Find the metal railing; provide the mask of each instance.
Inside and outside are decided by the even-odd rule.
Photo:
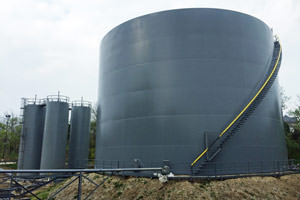
[[[242,161],[230,162],[210,162],[204,167],[202,168],[199,174],[196,167],[190,167],[190,162],[174,162],[166,160],[161,162],[157,161],[141,161],[109,160],[95,160],[95,168],[110,168],[145,167],[149,168],[157,166],[168,166],[170,170],[173,174],[187,175],[192,177],[200,175],[212,178],[216,176],[241,174],[245,175],[250,174],[271,173],[275,174],[279,172],[296,171],[300,171],[300,160],[296,160],[291,159],[291,160],[264,161],[252,161],[246,162]],[[140,174],[135,173],[136,176]]]
[[[102,182],[98,183],[95,182],[88,177],[87,174],[92,173],[99,173],[107,176],[108,177],[112,175],[117,175],[121,172],[141,171],[156,172],[161,172],[164,170],[159,167],[155,168],[129,168],[107,169],[66,169],[32,170],[0,170],[0,183],[1,187],[0,192],[0,199],[19,199],[27,197],[33,197],[39,200],[42,199],[34,192],[51,183],[59,182],[68,178],[75,177],[71,181],[64,185],[60,187],[50,195],[47,199],[53,199],[58,194],[67,188],[73,183],[77,181],[77,189],[76,200],[89,199],[93,194],[107,179],[106,177]],[[94,188],[83,196],[82,191],[82,185],[83,179],[87,180],[94,185]]]
[[[90,107],[91,108],[92,107],[92,103],[90,101],[76,100],[74,102],[73,100],[71,104],[73,108],[75,106],[86,107]]]
[[[22,98],[21,101],[21,108],[23,108],[27,105],[41,105],[45,104],[45,99],[29,98]]]
[[[72,169],[26,170],[0,170],[0,199],[19,199],[27,197],[34,197],[37,199],[41,199],[36,191],[50,184],[55,184],[67,179],[70,179],[63,184],[61,184],[52,191],[48,199],[55,198],[61,192],[70,186],[77,182],[76,189],[77,192],[74,197],[78,200],[91,198],[94,193],[111,175],[128,176],[144,176],[157,177],[160,173],[169,179],[179,180],[184,179],[188,180],[199,179],[208,179],[221,180],[233,178],[257,176],[280,176],[290,174],[300,173],[300,160],[268,161],[244,162],[229,162],[209,163],[206,167],[201,169],[201,174],[194,175],[194,168],[190,168],[189,162],[171,162],[167,160],[160,162],[144,162],[137,159],[133,161],[120,161],[116,160],[104,161],[93,161],[99,169]],[[91,173],[103,174],[103,179],[100,183],[93,181],[88,175]],[[88,192],[83,195],[82,190],[83,180],[88,181],[92,185]]]
[[[262,97],[266,94],[263,94],[268,90],[268,86],[272,85],[274,80],[274,78],[276,78],[280,65],[282,50],[281,44],[280,44],[279,40],[275,40],[277,41],[274,41],[274,49],[272,57],[271,68],[271,70],[262,84],[258,90],[253,97],[251,97],[249,101],[246,105],[242,107],[241,111],[235,116],[236,117],[225,126],[227,127],[223,129],[216,139],[203,150],[190,165],[192,167],[206,154],[207,154],[210,149],[222,138],[224,138],[223,136],[233,127],[234,129],[234,125],[237,124],[236,128],[240,125],[237,123],[240,119],[245,121],[247,118],[247,112],[251,113],[251,107],[252,105],[254,110],[256,106],[255,103],[257,103],[260,97]],[[221,150],[221,148],[222,144],[221,144],[215,152],[213,157],[215,157]],[[223,142],[221,143],[224,143],[230,133],[228,133],[225,138]],[[204,165],[206,165],[207,161],[203,161]],[[274,65],[272,65],[273,63],[274,61]],[[245,115],[244,119],[243,118]]]
[[[46,99],[48,102],[54,102],[52,101],[57,102],[64,102],[69,103],[69,99],[70,101],[69,97],[61,95],[48,95]]]

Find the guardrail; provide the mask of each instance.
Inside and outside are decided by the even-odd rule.
[[[57,189],[48,199],[52,199],[58,194],[69,186],[76,181],[78,182],[77,189],[77,200],[81,200],[83,196],[81,191],[82,189],[82,183],[83,179],[84,179],[92,183],[94,186],[93,190],[86,194],[85,195],[84,199],[89,199],[98,188],[107,180],[108,176],[122,172],[129,172],[133,171],[138,172],[138,171],[163,172],[163,168],[158,167],[156,168],[129,168],[107,169],[60,169],[26,170],[0,170],[0,185],[2,185],[0,191],[0,199],[19,199],[30,196],[40,200],[41,198],[37,196],[34,192],[38,189],[56,181],[63,180],[72,177],[76,177],[67,184]],[[107,178],[106,178],[99,184],[96,183],[87,176],[85,176],[90,173],[96,173],[107,174]]]
[[[45,99],[29,98],[22,98],[21,101],[21,108],[23,108],[28,105],[41,105],[45,104],[46,100],[45,102]]]
[[[74,102],[73,100],[71,104],[73,108],[75,106],[86,107],[90,107],[91,108],[92,107],[92,103],[90,101],[76,100]]]
[[[64,102],[69,103],[69,97],[61,95],[48,95],[46,99],[46,101],[53,102],[51,101],[58,102]]]
[[[208,168],[201,169],[202,175],[195,175],[192,168],[189,174],[184,174],[186,171],[189,166],[189,162],[178,162],[176,163],[168,161],[158,162],[140,162],[119,161],[115,160],[113,161],[94,161],[99,168],[97,169],[53,169],[31,170],[0,170],[0,199],[18,199],[26,197],[35,197],[36,199],[40,199],[36,193],[37,190],[52,183],[56,183],[69,178],[74,178],[65,184],[57,188],[48,199],[54,198],[59,193],[67,188],[73,183],[77,181],[77,190],[76,199],[89,199],[98,188],[112,175],[129,176],[129,175],[146,176],[157,177],[161,174],[168,179],[177,180],[186,179],[184,180],[205,179],[221,180],[235,178],[257,176],[276,176],[274,177],[290,174],[300,173],[300,160],[278,161],[243,162],[219,163],[209,163]],[[91,183],[94,187],[89,193],[82,194],[82,183],[84,179]],[[91,173],[104,174],[103,182],[97,183],[95,182],[87,175]],[[154,166],[164,166],[162,167],[152,167]],[[127,167],[130,166],[136,166],[137,167]],[[173,170],[175,166],[177,170]]]
[[[203,168],[198,172],[197,166],[191,168],[189,162],[174,162],[167,160],[159,162],[157,161],[143,161],[136,159],[135,161],[117,160],[95,160],[94,163],[97,168],[115,168],[138,167],[147,167],[164,166],[168,166],[171,172],[175,174],[184,174],[192,176],[202,175],[214,177],[220,175],[246,174],[252,174],[276,172],[281,172],[295,170],[300,170],[300,160],[288,160],[266,161],[254,161],[244,162],[240,161],[232,162],[210,162]]]

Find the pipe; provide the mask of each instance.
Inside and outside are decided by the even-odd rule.
[[[103,169],[51,169],[33,170],[0,170],[0,174],[3,173],[68,173],[85,172],[91,173],[104,172],[115,172],[134,171],[161,171],[164,169],[160,167],[156,167],[158,168],[127,168]]]

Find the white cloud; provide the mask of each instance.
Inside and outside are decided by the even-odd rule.
[[[43,97],[49,94],[55,94],[58,90],[76,100],[82,96],[94,102],[97,100],[99,47],[102,37],[111,29],[122,22],[141,15],[163,10],[188,7],[211,7],[229,9],[247,13],[263,20],[279,34],[283,44],[284,56],[280,77],[280,82],[289,96],[295,96],[298,92],[299,79],[298,56],[300,28],[300,5],[297,0],[255,0],[251,1],[233,0],[229,1],[219,0],[184,0],[147,1],[137,0],[127,1],[105,0],[25,0],[13,0],[7,1],[1,0],[0,6],[0,113],[8,111],[18,112],[21,97],[32,97],[36,94]]]

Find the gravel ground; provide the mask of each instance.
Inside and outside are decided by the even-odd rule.
[[[200,181],[196,182],[182,181],[169,181],[166,183],[160,183],[157,179],[143,178],[136,178],[132,177],[126,178],[115,176],[109,177],[104,184],[99,187],[90,199],[143,199],[155,200],[176,199],[234,199],[238,200],[243,199],[289,199],[293,200],[300,199],[300,174],[288,175],[278,178],[270,177],[256,177],[244,178],[230,179],[222,181]],[[56,199],[70,200],[76,199],[77,191],[77,180],[72,185],[58,195]],[[85,197],[89,191],[93,190],[94,187],[91,183],[84,179],[83,181],[82,196]],[[95,174],[90,174],[88,177],[99,184],[106,176]],[[68,179],[64,184],[66,184],[72,179]]]

